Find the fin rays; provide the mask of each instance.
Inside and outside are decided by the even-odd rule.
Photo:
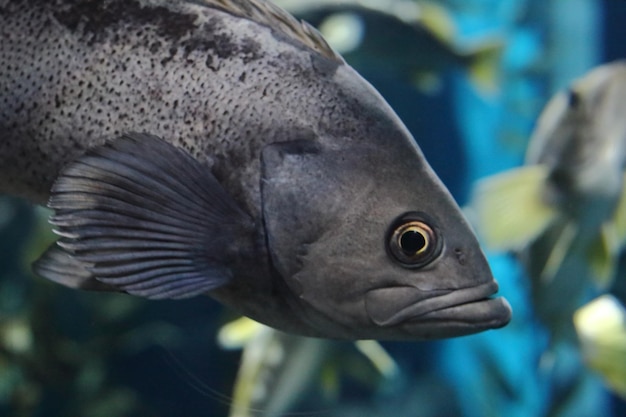
[[[236,250],[237,238],[252,233],[254,224],[227,194],[208,169],[185,152],[156,137],[145,134],[129,134],[110,143],[93,149],[66,168],[53,186],[49,206],[56,211],[50,220],[59,235],[58,250],[39,264],[37,272],[52,280],[77,287],[91,275],[104,286],[108,286],[136,295],[152,298],[183,298],[193,296],[221,286],[232,277],[227,265]],[[84,267],[74,280],[66,282],[57,275],[68,270],[71,265]]]

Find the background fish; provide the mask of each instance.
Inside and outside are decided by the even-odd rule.
[[[614,277],[618,256],[626,237],[626,194],[624,190],[624,173],[626,134],[626,104],[626,62],[620,61],[598,67],[555,96],[547,105],[539,120],[530,142],[525,166],[486,179],[477,186],[474,201],[478,227],[487,245],[496,249],[518,250],[522,261],[532,281],[533,298],[538,315],[549,327],[553,334],[564,332],[572,336],[571,315],[581,305],[589,283],[593,282],[606,289]]]
[[[626,96],[626,63],[618,61],[594,68],[551,99],[541,114],[528,146],[525,166],[487,178],[477,185],[473,203],[479,229],[487,245],[495,249],[514,250],[530,281],[529,287],[533,310],[531,318],[539,319],[539,328],[545,330],[544,344],[538,352],[537,372],[547,383],[546,391],[552,399],[546,416],[560,416],[564,412],[585,415],[580,395],[593,389],[595,377],[584,366],[589,353],[586,346],[579,346],[572,316],[593,294],[608,290],[614,277],[625,234],[626,194],[624,190],[624,146],[626,139],[625,107],[623,103]]]
[[[327,45],[317,32],[266,1],[105,1],[101,2],[16,0],[1,3],[0,23],[6,34],[0,53],[10,63],[0,71],[2,141],[0,145],[0,191],[47,203],[56,211],[51,220],[61,238],[36,264],[38,274],[72,287],[122,292],[154,299],[181,298],[207,293],[253,319],[289,332],[322,337],[411,339],[456,336],[505,325],[510,320],[510,308],[504,299],[488,299],[498,288],[473,234],[454,201],[427,164],[412,137],[383,99]]]

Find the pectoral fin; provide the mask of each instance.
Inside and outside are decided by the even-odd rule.
[[[55,242],[33,265],[33,269],[35,273],[57,283],[61,284],[70,288],[94,291],[99,291],[116,292],[116,288],[107,285],[95,279],[91,273],[87,269],[85,265],[78,261],[65,251],[58,247]]]
[[[50,221],[56,228],[55,232],[61,236],[58,245],[68,255],[62,256],[57,252],[49,252],[38,263],[37,272],[49,279],[66,284],[81,281],[60,279],[58,272],[66,270],[69,264],[84,265],[85,270],[78,272],[78,277],[86,278],[86,271],[102,284],[130,294],[152,298],[186,298],[209,291],[227,283],[232,276],[227,261],[237,254],[238,244],[253,231],[253,222],[235,203],[207,168],[184,151],[154,136],[134,133],[124,136],[105,145],[93,149],[65,168],[53,186],[49,206],[56,211]]]
[[[532,165],[519,168],[484,179],[475,188],[472,202],[475,212],[478,231],[486,246],[494,250],[511,250],[520,249],[537,237],[556,217],[557,211],[543,201],[542,191],[548,174],[546,167],[539,165]]]

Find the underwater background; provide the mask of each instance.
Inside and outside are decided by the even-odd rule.
[[[345,58],[381,92],[411,131],[425,155],[461,206],[468,203],[472,185],[480,178],[522,164],[529,136],[545,103],[558,90],[600,63],[626,58],[626,0],[455,0],[423,2],[418,0],[380,0],[377,6],[400,11],[410,3],[436,12],[424,15],[424,25],[436,38],[407,31],[401,21],[351,27],[355,20],[343,22],[359,34],[357,41],[335,27],[328,27],[328,19],[342,10],[323,11],[330,1],[286,0],[276,2],[324,29],[345,42]],[[46,210],[0,195],[0,416],[91,417],[191,417],[228,415],[242,351],[222,349],[215,339],[221,326],[237,317],[216,302],[204,297],[183,301],[149,301],[127,296],[74,291],[33,276],[29,265],[54,239],[46,220]],[[349,342],[333,342],[312,348],[315,358],[299,353],[295,362],[316,361],[325,372],[310,376],[303,393],[295,395],[282,415],[343,417],[391,416],[414,417],[457,416],[549,416],[572,417],[626,415],[626,403],[604,385],[600,376],[587,368],[575,344],[559,350],[547,352],[549,333],[535,317],[525,274],[512,255],[486,252],[502,293],[512,304],[514,317],[506,328],[470,336],[434,342],[381,342],[399,370],[392,378],[378,375]],[[264,396],[281,396],[285,386],[267,387]],[[263,410],[240,410],[232,415],[268,416]]]

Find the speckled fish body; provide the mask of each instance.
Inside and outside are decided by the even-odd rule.
[[[349,129],[345,121],[355,120],[339,114],[349,108],[314,105],[319,101],[336,102],[338,93],[321,73],[334,73],[340,64],[338,59],[316,54],[291,42],[276,40],[281,34],[267,27],[221,10],[218,2],[207,2],[207,6],[176,1],[0,1],[2,30],[2,114],[3,134],[0,185],[2,190],[26,196],[43,204],[60,168],[86,150],[128,131],[147,131],[182,147],[198,158],[211,157],[212,167],[223,180],[236,184],[250,171],[257,173],[252,189],[258,190],[259,159],[244,155],[254,155],[263,144],[312,134],[321,120],[326,128]],[[258,203],[250,201],[247,208],[259,207]]]
[[[22,196],[56,210],[51,220],[61,238],[34,267],[40,275],[71,287],[122,292],[150,298],[183,298],[206,293],[261,322],[291,332],[322,337],[410,339],[457,336],[504,325],[511,315],[505,300],[487,298],[498,289],[475,238],[455,203],[428,165],[408,132],[379,94],[335,54],[315,31],[264,0],[225,0],[171,1],[0,0],[0,192]]]

